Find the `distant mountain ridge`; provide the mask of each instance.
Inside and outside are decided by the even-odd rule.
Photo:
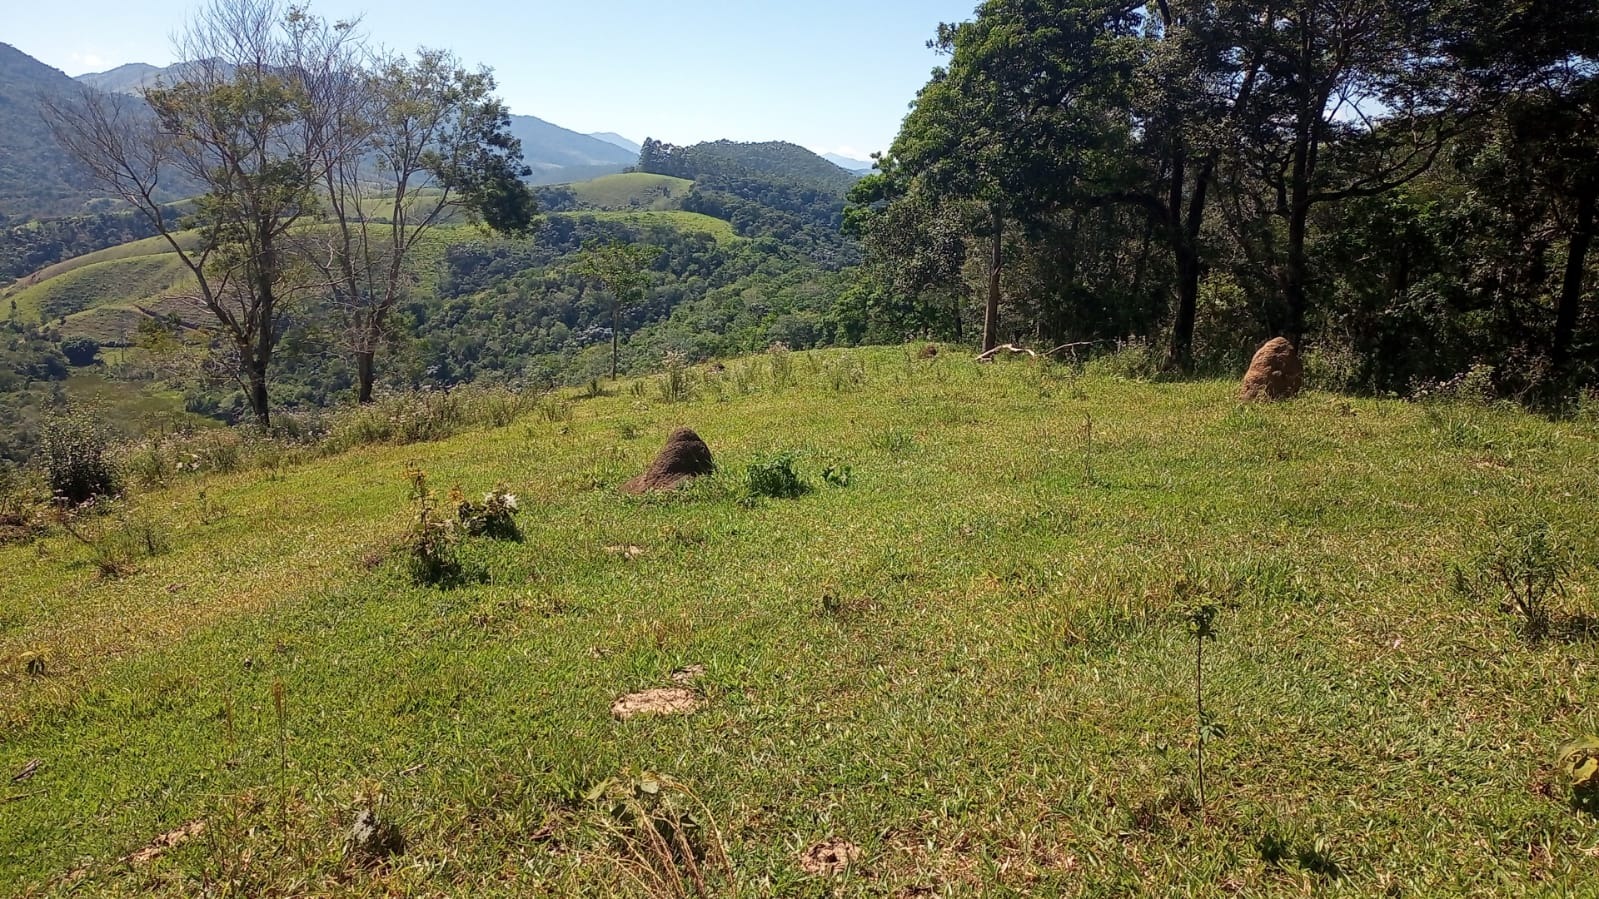
[[[642,148],[640,144],[614,132],[595,132],[588,135],[589,136],[627,150],[636,157]]]
[[[581,180],[617,171],[637,161],[638,146],[627,147],[615,141],[627,141],[618,135],[585,135],[532,116],[512,115],[511,131],[522,141],[525,162],[534,170],[533,181],[544,182],[551,180]],[[189,62],[160,67],[143,63],[130,63],[107,71],[78,76],[77,81],[94,89],[117,93],[135,94],[158,83],[175,83],[182,80]],[[572,169],[568,173],[555,170]]]
[[[870,160],[864,160],[829,152],[820,154],[822,158],[848,171],[860,174],[866,174],[872,172],[875,164]]]
[[[83,74],[75,77],[76,81],[92,88],[110,93],[136,94],[139,89],[153,85],[162,75],[171,72],[175,67],[164,68],[144,63],[130,63],[103,72]]]

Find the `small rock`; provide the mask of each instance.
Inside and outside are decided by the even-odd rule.
[[[702,677],[707,669],[701,664],[691,664],[674,669],[670,675],[672,682],[680,684],[690,684]]]

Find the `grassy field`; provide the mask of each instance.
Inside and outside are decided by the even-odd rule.
[[[30,322],[49,322],[104,305],[128,306],[134,303],[143,302],[183,289],[191,276],[174,253],[115,258],[70,268],[61,273],[9,293],[0,300],[9,318],[14,314],[17,319]]]
[[[581,202],[599,209],[625,209],[636,208],[659,210],[676,210],[693,185],[692,180],[648,173],[636,172],[610,175],[588,181],[564,185],[570,188]]]
[[[1575,635],[1529,642],[1510,614],[1452,588],[1453,570],[1492,546],[1498,521],[1541,519],[1584,560],[1566,579],[1557,622],[1599,610],[1599,425],[1551,422],[1495,408],[1309,395],[1281,405],[1240,407],[1231,382],[1151,384],[1027,363],[979,366],[952,350],[929,360],[895,348],[758,357],[696,376],[691,400],[670,403],[652,381],[596,399],[568,398],[506,426],[431,444],[366,448],[311,464],[197,479],[134,499],[133,510],[96,527],[137,529],[165,549],[119,580],[97,578],[88,548],[62,535],[0,551],[0,776],[0,813],[0,892],[24,895],[671,895],[695,867],[721,895],[1588,895],[1599,880],[1599,823],[1571,807],[1553,763],[1560,742],[1598,729],[1592,685],[1599,645]],[[520,498],[523,541],[467,543],[468,582],[450,589],[412,586],[395,548],[414,516],[401,471],[411,463],[472,498],[502,481]],[[718,457],[720,473],[675,496],[639,499],[618,492],[676,425],[695,427]],[[1205,808],[1195,795],[1195,651],[1184,613],[1201,599],[1219,609],[1203,663],[1206,709],[1226,730],[1208,743]],[[617,721],[611,703],[628,692],[664,685],[698,665],[693,714]],[[372,865],[344,849],[357,810],[370,806],[406,836],[405,853]],[[745,468],[784,451],[814,489],[793,500],[748,498]],[[807,851],[828,840],[853,864],[833,875],[806,869]]]
[[[69,259],[44,268],[16,282],[8,288],[0,290],[0,300],[13,296],[26,288],[90,265],[105,262],[166,254],[170,252],[170,246],[164,238],[158,236],[129,242]],[[192,248],[198,244],[199,234],[195,230],[177,233],[176,238],[183,247]]]
[[[739,240],[730,222],[703,214],[681,211],[648,211],[589,211],[552,213],[551,216],[569,216],[590,217],[602,221],[621,222],[645,228],[656,226],[670,227],[688,231],[704,232],[713,236],[720,242],[729,242]]]

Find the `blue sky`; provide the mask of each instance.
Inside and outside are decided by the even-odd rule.
[[[469,63],[492,66],[512,111],[534,115],[582,132],[617,131],[637,141],[649,136],[680,144],[722,138],[741,140],[787,139],[821,152],[831,151],[859,157],[887,147],[916,92],[940,60],[925,45],[939,22],[969,19],[978,0],[447,0],[310,0],[312,10],[331,19],[362,15],[365,29],[377,43],[403,51],[422,45],[448,47]],[[73,76],[130,62],[171,63],[170,37],[194,5],[146,0],[78,0],[67,7],[21,0],[10,4],[0,39]]]

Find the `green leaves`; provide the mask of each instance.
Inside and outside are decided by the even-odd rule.
[[[1561,745],[1557,757],[1557,766],[1566,779],[1572,791],[1571,801],[1574,807],[1592,814],[1599,814],[1599,736],[1585,735]]]

